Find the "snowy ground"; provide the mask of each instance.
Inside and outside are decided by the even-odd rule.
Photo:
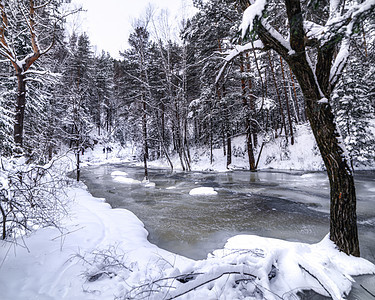
[[[284,138],[280,138],[267,142],[263,148],[259,161],[258,169],[264,169],[270,168],[287,170],[289,169],[298,170],[308,170],[319,171],[323,170],[324,166],[310,128],[305,125],[297,125],[295,136],[296,134],[295,144],[286,146]],[[210,158],[208,149],[192,149],[192,170],[197,171],[204,171],[209,170],[221,172],[227,171],[226,162],[226,158],[223,154],[223,149],[213,149],[213,164],[210,163]],[[247,154],[245,154],[246,145],[245,136],[241,136],[233,139],[232,143],[233,147],[232,163],[229,168],[232,169],[249,169]],[[169,168],[168,162],[165,160],[150,161],[148,166]],[[181,169],[181,167],[178,156],[173,156],[172,161],[175,169]],[[255,153],[255,158],[257,161],[263,139],[259,135],[259,144]]]
[[[375,274],[375,265],[363,259],[351,257],[338,252],[328,238],[317,244],[312,245],[252,236],[237,236],[230,239],[224,248],[213,252],[206,260],[194,261],[163,250],[148,242],[147,233],[141,221],[132,213],[123,209],[113,209],[101,199],[93,198],[82,184],[77,185],[68,189],[68,197],[73,200],[69,204],[67,217],[62,220],[62,231],[52,228],[40,229],[30,236],[13,243],[0,242],[0,288],[2,300],[41,299],[108,299],[132,297],[136,299],[170,299],[179,295],[183,299],[258,299],[263,297],[269,299],[288,299],[303,289],[313,289],[317,292],[335,299],[343,299],[350,290],[354,276],[362,274]],[[131,161],[135,150],[131,146],[126,149],[112,145],[112,152],[103,154],[102,147],[98,147],[84,155],[85,164]],[[313,154],[309,160],[304,150],[309,139],[300,138],[290,153],[289,159],[294,164],[280,164],[281,168],[305,168],[302,166],[320,167],[321,163]],[[215,150],[215,165],[209,165],[207,156],[196,162],[193,168],[225,170],[225,162],[219,150]],[[263,154],[265,159],[272,157],[266,162],[261,160],[261,167],[272,167],[274,162],[286,161],[286,156],[275,157],[276,149],[265,149]],[[116,180],[128,181],[132,180],[124,172],[111,174]],[[244,162],[242,158],[234,158],[233,167],[244,167]],[[192,190],[193,194],[211,193],[215,190]],[[162,162],[158,161],[154,166],[162,166]],[[137,184],[151,184],[145,181]],[[67,164],[74,164],[72,160]]]

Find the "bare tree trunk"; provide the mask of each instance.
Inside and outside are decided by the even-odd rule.
[[[14,136],[14,141],[16,146],[16,150],[17,152],[21,151],[22,153],[23,139],[24,123],[24,119],[26,100],[26,85],[25,76],[23,73],[22,69],[19,69],[17,73],[18,89],[17,100],[15,110]]]
[[[142,102],[143,110],[142,121],[143,141],[143,151],[144,169],[145,179],[148,180],[148,174],[147,163],[147,159],[149,158],[147,138],[147,123],[146,104],[145,100],[142,96],[143,104]]]
[[[241,79],[242,95],[242,97],[243,107],[245,111],[245,116],[246,136],[246,140],[249,163],[250,169],[252,171],[256,170],[255,169],[255,162],[253,145],[252,140],[252,126],[249,114],[249,108],[246,97],[246,90],[245,79],[243,75]],[[241,54],[240,59],[241,59],[240,63],[240,70],[242,75],[244,74],[244,68],[243,57]],[[249,88],[251,88],[251,83],[249,78]],[[250,66],[248,66],[249,70]],[[249,92],[251,91],[250,89]]]
[[[295,102],[295,107],[296,111],[297,123],[300,119],[300,113],[298,100],[297,96],[296,87],[293,74],[290,68],[289,69],[290,77],[292,82],[293,90],[295,99],[294,104]],[[304,121],[307,119],[303,118],[303,122]]]
[[[81,173],[80,166],[80,150],[77,145],[76,160],[76,179],[78,183],[80,180],[80,171]]]
[[[212,112],[212,105],[210,102],[210,121],[209,119],[210,127],[209,137],[210,147],[210,162],[212,166],[213,160],[213,129]]]
[[[144,166],[144,179],[147,180],[148,180],[148,172],[147,159],[147,155],[145,151],[143,156]]]
[[[298,81],[304,96],[305,110],[326,168],[330,184],[330,239],[336,244],[339,249],[347,254],[356,256],[360,255],[357,224],[356,207],[356,196],[353,175],[344,151],[340,142],[340,135],[337,129],[331,107],[328,101],[332,92],[332,88],[330,80],[330,71],[336,47],[340,41],[340,35],[333,35],[335,39],[320,48],[317,43],[317,51],[316,66],[313,70],[307,59],[308,54],[306,50],[303,14],[300,0],[284,0],[289,26],[289,44],[294,53],[290,55],[289,49],[285,47],[258,21],[256,29],[258,34],[264,45],[276,50],[287,62]],[[244,11],[250,4],[248,0],[237,0]]]
[[[250,124],[251,128],[250,132],[252,132],[253,142],[254,147],[256,148],[258,143],[257,128],[257,123],[252,120],[255,116],[256,111],[255,108],[255,101],[253,93],[252,82],[250,77],[248,80],[248,84],[249,92],[248,90],[249,96],[249,103],[248,105],[250,109],[249,122],[249,126]],[[251,71],[250,61],[248,52],[246,52],[247,68],[247,72]],[[261,81],[263,82],[262,78]]]
[[[231,137],[229,132],[227,132],[227,169],[232,162],[232,148]]]
[[[356,198],[354,181],[352,172],[342,146],[339,141],[340,137],[334,118],[330,104],[320,101],[322,97],[316,84],[315,75],[311,72],[305,70],[311,70],[304,53],[295,58],[289,59],[288,63],[296,77],[301,87],[305,100],[306,113],[326,168],[330,184],[330,238],[338,247],[343,252],[356,256],[360,256],[357,224],[356,207]],[[330,68],[330,65],[323,63],[319,66],[322,68],[326,67]]]
[[[294,145],[294,143],[293,127],[290,110],[289,101],[286,85],[286,81],[285,77],[283,63],[281,55],[280,58],[280,63],[282,72],[283,84],[285,96],[286,105],[287,109],[287,113],[288,117],[289,127],[291,139],[291,145]]]
[[[286,138],[287,136],[287,132],[285,118],[281,100],[280,93],[278,89],[277,80],[276,82],[276,77],[269,50],[268,53],[267,51],[269,63],[271,70],[271,72],[274,83],[278,101],[279,107],[280,115],[282,122],[282,127],[284,130]]]
[[[0,209],[2,216],[2,240],[5,240],[6,238],[6,228],[7,216],[2,206],[1,205],[1,201],[0,204]]]

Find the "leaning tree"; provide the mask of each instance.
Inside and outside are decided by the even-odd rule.
[[[242,34],[242,40],[250,43],[237,48],[227,56],[226,63],[242,52],[253,48],[266,50],[273,49],[287,62],[297,79],[304,96],[305,110],[327,171],[330,184],[330,239],[345,253],[356,256],[360,255],[357,226],[356,205],[356,196],[352,170],[333,114],[330,101],[333,91],[341,76],[342,71],[350,55],[350,43],[354,34],[360,31],[364,19],[374,17],[375,0],[359,1],[332,0],[316,1],[286,0],[282,1],[270,0],[235,0],[243,11]]]

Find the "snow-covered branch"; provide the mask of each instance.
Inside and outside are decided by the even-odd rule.
[[[350,53],[349,50],[350,44],[350,40],[348,37],[343,40],[339,51],[335,59],[330,71],[330,76],[329,80],[331,85],[334,86],[336,85],[339,79],[348,59]]]
[[[259,40],[256,41],[247,43],[248,44],[242,45],[235,45],[234,49],[228,51],[224,53],[225,57],[224,58],[225,61],[218,74],[216,77],[215,83],[217,84],[222,77],[225,70],[230,62],[239,55],[247,51],[263,50],[265,48],[264,47],[263,43]]]

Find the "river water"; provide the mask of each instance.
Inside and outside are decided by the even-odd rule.
[[[127,177],[141,181],[143,177],[143,169],[129,164],[110,164],[98,166],[90,166],[83,169],[81,178],[94,196],[104,198],[114,208],[125,208],[133,212],[144,224],[149,233],[149,240],[161,248],[195,259],[203,259],[214,249],[222,248],[228,238],[238,234],[252,234],[294,241],[313,243],[319,242],[329,231],[329,183],[325,172],[314,172],[267,170],[253,173],[246,171],[233,171],[221,173],[213,172],[176,172],[172,173],[168,170],[150,169],[149,174],[150,181],[155,183],[155,187],[146,187],[141,184],[125,184],[117,181],[110,175],[114,171],[122,171],[128,173]],[[354,174],[357,193],[357,211],[361,252],[361,256],[375,263],[375,171],[365,171]],[[213,187],[219,194],[208,196],[189,196],[189,190],[198,187]],[[355,288],[349,299],[371,299],[351,296],[356,293]],[[374,283],[374,275],[370,281]]]
[[[167,170],[151,169],[149,173],[150,181],[156,183],[155,187],[146,187],[140,184],[126,184],[115,181],[111,174],[114,170],[128,173],[127,177],[138,180],[143,180],[143,169],[129,164],[111,164],[107,165],[85,167],[81,178],[95,197],[103,197],[114,208],[120,207],[130,210],[141,219],[149,233],[149,240],[164,249],[195,259],[206,258],[207,254],[213,250],[222,247],[228,238],[237,234],[252,234],[289,240],[313,243],[320,241],[329,231],[329,185],[327,177],[324,172],[316,172],[282,171],[270,170],[253,173],[246,171],[235,171],[222,173],[204,172],[171,172]],[[356,172],[357,209],[362,256],[375,262],[375,171]],[[188,191],[197,187],[213,187],[219,194],[212,196],[190,196]]]

